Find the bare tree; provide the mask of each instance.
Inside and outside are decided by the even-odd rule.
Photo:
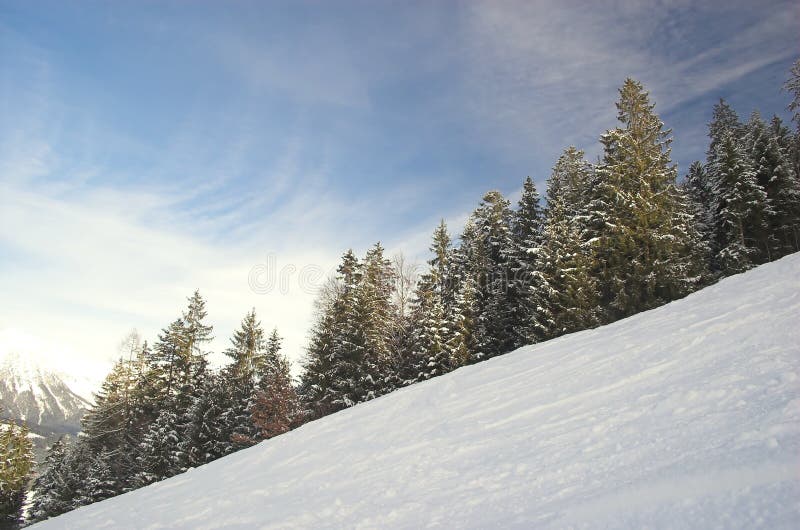
[[[398,320],[404,323],[409,314],[412,295],[418,279],[419,264],[409,262],[402,252],[399,252],[393,256],[393,266],[396,272],[394,289],[392,302],[396,308]]]

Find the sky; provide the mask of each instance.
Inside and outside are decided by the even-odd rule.
[[[541,191],[557,156],[570,144],[585,150],[591,160],[601,154],[598,136],[615,125],[617,90],[627,76],[644,82],[664,123],[674,131],[673,157],[682,175],[691,161],[703,158],[712,106],[722,96],[745,118],[755,109],[787,118],[788,95],[779,90],[799,52],[800,5],[791,1],[595,1],[584,0],[417,2],[409,1],[243,2],[164,1],[62,2],[0,0],[0,337],[13,337],[16,345],[47,342],[56,356],[104,371],[132,327],[150,341],[181,312],[195,288],[207,299],[208,317],[216,332],[209,349],[219,354],[247,311],[254,307],[266,329],[276,327],[285,338],[285,353],[295,362],[301,360],[313,311],[314,292],[348,247],[362,255],[374,242],[423,263],[432,230],[442,217],[455,233],[486,191],[496,189],[515,200],[526,176],[532,176]]]

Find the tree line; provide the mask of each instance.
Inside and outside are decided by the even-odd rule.
[[[225,352],[231,363],[218,370],[209,368],[203,346],[211,339],[212,327],[206,323],[205,300],[195,291],[182,315],[166,327],[151,346],[134,335],[126,341],[126,355],[115,364],[83,421],[83,433],[72,443],[54,443],[36,480],[28,521],[37,521],[158,481],[280,434],[307,422],[407,386],[511,351],[519,347],[601,325],[671,302],[724,277],[800,250],[800,65],[797,61],[785,86],[793,97],[789,107],[798,128],[792,133],[776,115],[766,123],[756,111],[744,123],[723,99],[713,109],[706,160],[693,163],[681,184],[671,157],[671,131],[665,128],[641,83],[628,78],[619,91],[617,126],[601,136],[603,155],[592,164],[578,148],[568,147],[557,161],[547,182],[544,204],[530,176],[515,207],[497,190],[486,194],[455,242],[443,220],[434,230],[427,267],[418,277],[403,259],[389,259],[378,242],[360,259],[351,249],[344,253],[335,276],[321,289],[299,382],[293,381],[277,330],[267,335],[253,310],[245,316]],[[2,510],[17,519],[21,502]]]

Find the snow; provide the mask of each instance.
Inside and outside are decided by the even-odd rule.
[[[725,280],[682,300],[599,329],[582,332],[517,351],[402,390],[304,426],[292,432],[155,485],[63,515],[35,528],[405,528],[570,528],[795,528],[800,512],[800,254]]]

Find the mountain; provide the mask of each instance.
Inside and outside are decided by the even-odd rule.
[[[12,418],[24,421],[30,430],[37,462],[42,462],[46,454],[47,447],[63,435],[76,435],[81,429],[80,420],[90,404],[91,393],[97,386],[96,377],[87,376],[86,368],[56,346],[26,334],[10,329],[0,330],[0,415],[5,418]]]
[[[379,528],[490,528],[658,527],[663,528],[795,528],[800,516],[800,253],[726,280],[684,299],[604,327],[569,335],[456,371],[341,412],[160,483],[48,520],[35,528]]]
[[[0,354],[0,403],[5,416],[25,421],[33,431],[40,434],[63,433],[77,433],[80,429],[80,420],[89,405],[89,400],[75,393],[64,380],[64,376],[57,372],[43,367],[34,357],[13,351],[5,351]]]

